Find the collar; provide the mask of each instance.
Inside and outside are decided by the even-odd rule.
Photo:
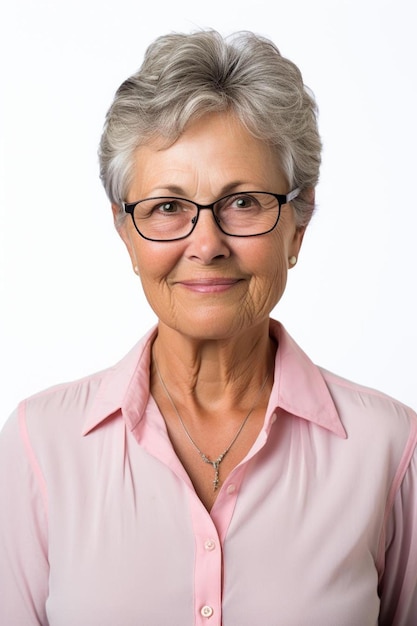
[[[270,320],[270,333],[276,340],[279,347],[276,354],[274,381],[267,413],[271,415],[278,408],[316,424],[345,439],[346,434],[321,370],[304,353],[279,322]],[[121,412],[130,429],[133,430],[141,420],[149,401],[149,375],[152,343],[158,332],[155,325],[124,358],[111,369],[104,371],[97,393],[87,413],[82,434],[86,435],[114,414]]]
[[[346,432],[343,426],[321,369],[314,364],[287,332],[280,322],[271,319],[270,326],[270,334],[276,339],[279,346],[276,353],[274,383],[271,394],[268,410],[268,414],[272,413],[274,409],[281,408],[291,414],[298,416],[326,429],[343,438],[347,438]]]
[[[127,355],[112,368],[103,372],[101,381],[96,395],[86,415],[82,434],[86,435],[103,422],[116,413],[121,412],[132,431],[141,419],[148,403],[149,395],[149,377],[151,357],[151,347],[157,333],[156,325],[139,341]]]

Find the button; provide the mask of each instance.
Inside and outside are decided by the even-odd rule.
[[[234,493],[236,489],[236,485],[234,484],[229,484],[227,488],[227,492],[228,494],[232,494]]]
[[[203,606],[200,612],[203,617],[209,618],[213,615],[213,611],[212,607],[211,607],[207,605]]]
[[[271,418],[271,424],[275,423],[276,419],[277,421],[277,417],[276,413],[274,413]]]
[[[204,544],[204,546],[206,550],[211,551],[215,549],[215,544],[214,540],[210,539],[207,539]]]

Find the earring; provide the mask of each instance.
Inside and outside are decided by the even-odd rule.
[[[292,267],[293,266],[297,263],[297,257],[295,256],[291,256],[289,259],[289,263]]]
[[[134,269],[135,274],[139,275],[139,269],[137,265],[135,265],[133,269]]]

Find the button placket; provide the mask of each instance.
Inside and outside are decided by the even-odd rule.
[[[202,626],[206,625],[220,626],[222,611],[221,599],[222,585],[222,545],[216,522],[197,498],[190,499],[193,526],[195,539],[194,595],[194,613],[196,626]],[[217,507],[220,515],[221,508]]]

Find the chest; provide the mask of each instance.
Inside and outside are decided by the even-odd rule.
[[[185,471],[193,486],[195,492],[207,511],[211,510],[220,492],[221,487],[226,483],[229,476],[250,454],[264,423],[266,406],[260,406],[248,414],[237,412],[221,411],[215,417],[194,425],[192,429],[184,424],[183,419],[173,412],[165,398],[159,400],[160,410],[164,412],[161,418],[164,422],[169,440],[175,454]]]
[[[261,449],[248,460],[237,464],[224,476],[210,515],[186,479],[183,467],[176,455],[144,438],[142,447],[129,435],[124,434],[124,446],[104,443],[99,450],[89,450],[84,460],[64,476],[49,481],[50,505],[50,595],[47,608],[51,626],[71,626],[75,623],[108,626],[116,624],[157,626],[178,625],[252,626],[257,623],[267,626],[298,626],[302,624],[375,626],[378,618],[377,570],[375,564],[384,494],[382,485],[372,491],[380,497],[367,505],[369,486],[361,468],[349,467],[340,454],[330,457],[313,442],[277,431]],[[202,612],[205,607],[212,611],[209,623]],[[213,469],[207,464],[209,482],[213,475]],[[71,485],[64,485],[66,475],[71,477]],[[306,448],[300,458],[300,447]]]

